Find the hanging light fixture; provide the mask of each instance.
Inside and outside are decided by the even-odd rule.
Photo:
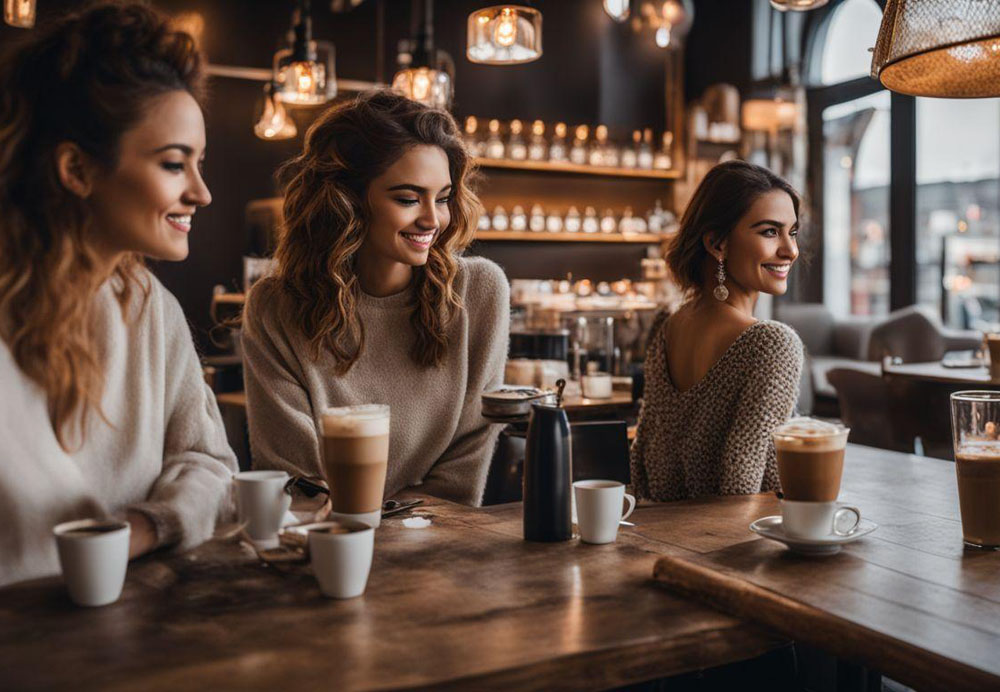
[[[770,0],[771,6],[780,11],[808,11],[818,8],[827,4],[829,0]]]
[[[313,40],[310,12],[310,0],[297,0],[293,16],[293,29],[294,37],[291,46],[275,53],[273,64],[273,77],[276,87],[275,96],[281,101],[290,105],[321,105],[336,96],[336,79],[334,61],[334,46],[329,42]]]
[[[647,27],[653,30],[656,45],[662,48],[671,48],[681,46],[694,20],[694,7],[691,0],[646,0],[639,5],[639,14],[632,19],[633,30],[640,31]]]
[[[630,14],[630,0],[603,0],[603,6],[606,13],[617,22],[625,22],[628,18]]]
[[[470,62],[488,64],[517,64],[530,62],[542,57],[542,16],[539,11],[529,7],[514,5],[497,5],[472,12],[468,17],[467,44],[467,56]]]
[[[264,96],[263,109],[260,117],[254,127],[254,133],[258,138],[266,140],[281,140],[293,138],[298,133],[294,122],[288,115],[281,101],[276,98],[276,90],[273,82],[267,82],[264,87]]]
[[[7,24],[19,28],[30,28],[34,26],[36,15],[36,4],[35,0],[4,0],[4,19]]]
[[[423,19],[415,33],[417,38],[402,42],[398,60],[401,68],[396,74],[392,83],[393,88],[409,98],[433,107],[446,109],[450,104],[453,92],[453,81],[454,65],[449,54],[436,50],[433,43],[433,0],[423,0]],[[414,0],[412,4],[414,23],[420,15],[418,0]]]
[[[1000,0],[979,0],[947,3],[922,0],[888,0],[874,50],[871,75],[892,91],[911,95],[952,98],[975,98],[1000,96]]]

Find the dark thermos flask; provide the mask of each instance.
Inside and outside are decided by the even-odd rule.
[[[542,404],[533,404],[527,432],[523,470],[523,523],[525,540],[545,542],[565,541],[572,538],[571,512],[572,475],[571,464],[571,442],[569,422],[565,411],[561,405],[561,386],[556,405]]]

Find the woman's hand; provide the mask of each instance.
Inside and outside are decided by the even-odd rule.
[[[157,544],[156,528],[152,521],[143,513],[129,510],[126,515],[126,521],[131,525],[129,552],[129,559],[137,557],[153,550]]]

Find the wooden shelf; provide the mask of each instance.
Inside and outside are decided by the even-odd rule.
[[[650,179],[675,179],[680,177],[680,171],[669,170],[630,169],[593,166],[559,162],[535,161],[517,161],[481,158],[475,160],[480,167],[491,168],[579,174],[599,176],[624,177]]]
[[[624,235],[620,233],[549,232],[516,231],[477,231],[475,240],[484,241],[519,241],[542,242],[576,242],[609,243],[658,244],[665,240],[664,236],[649,233]]]

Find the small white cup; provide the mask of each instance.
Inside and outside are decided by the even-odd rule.
[[[822,540],[827,538],[848,536],[856,530],[861,520],[860,510],[856,507],[835,502],[818,502],[781,500],[782,524],[785,534],[791,537],[818,540]]]
[[[85,519],[58,524],[53,530],[63,577],[73,601],[82,606],[103,606],[117,601],[122,591],[128,563],[130,535],[130,526],[127,522],[108,519]]]
[[[596,399],[612,398],[612,377],[607,373],[598,373],[582,375],[581,380],[581,385],[583,396],[587,398]]]
[[[330,598],[344,599],[357,597],[364,593],[371,567],[374,545],[374,528],[364,523],[348,520],[317,523],[309,528],[308,540],[311,564],[323,595]],[[348,529],[346,533],[329,533],[328,529],[339,526]]]
[[[291,495],[285,491],[285,485],[289,479],[287,472],[272,470],[239,472],[233,476],[237,491],[239,521],[245,525],[245,531],[257,548],[264,549],[273,549],[279,546],[278,532],[291,503]]]
[[[573,487],[577,513],[577,522],[580,533],[581,540],[587,543],[598,544],[612,543],[616,540],[619,522],[631,515],[635,508],[636,500],[632,495],[625,493],[625,486],[621,482],[609,480],[582,480],[573,483]],[[624,499],[630,504],[626,512],[622,512]]]

